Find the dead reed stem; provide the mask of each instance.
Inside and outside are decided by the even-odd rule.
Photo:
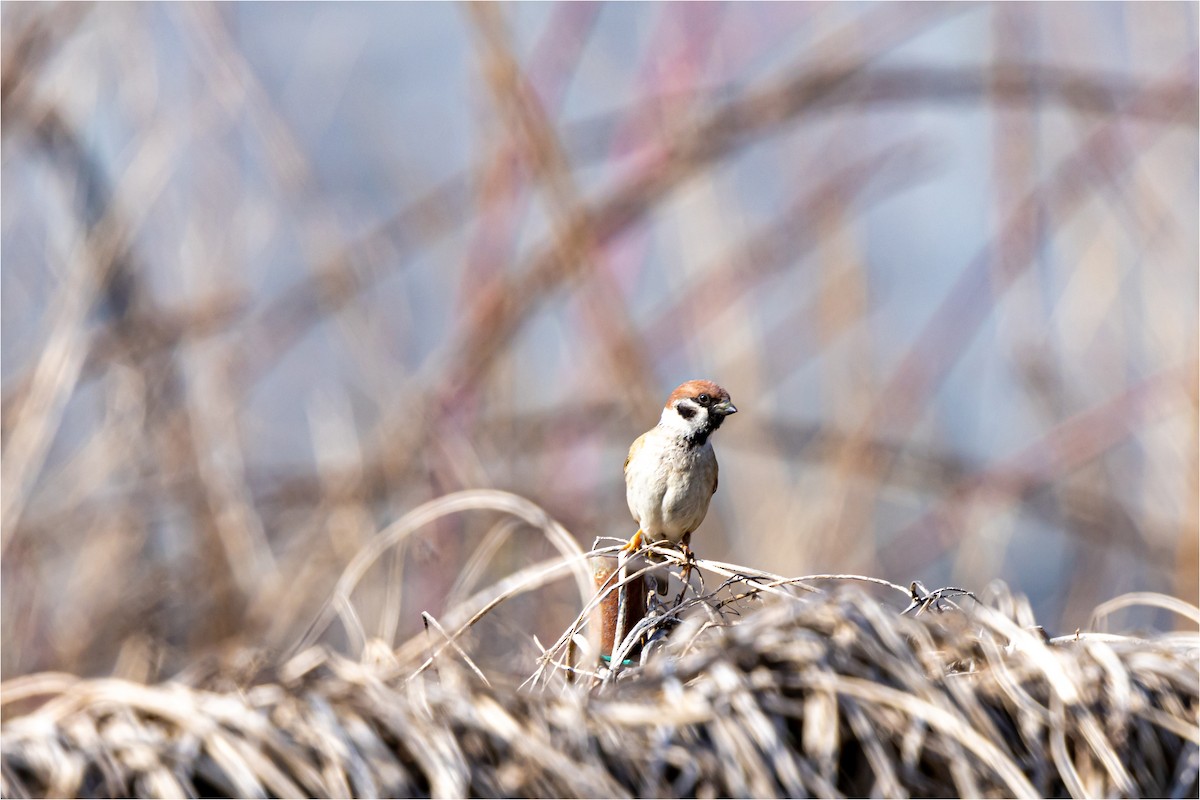
[[[589,692],[552,679],[536,691],[519,691],[505,676],[484,677],[463,650],[410,677],[385,664],[353,661],[316,647],[236,688],[218,690],[219,682],[145,685],[115,679],[85,680],[49,673],[4,682],[0,785],[4,796],[433,796],[870,796],[1189,796],[1197,790],[1199,639],[1196,634],[1152,637],[1068,637],[1051,643],[983,604],[910,619],[854,590],[774,599],[727,625],[696,614],[686,617],[646,664]]]

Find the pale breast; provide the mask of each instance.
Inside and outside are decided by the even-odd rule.
[[[646,443],[630,460],[626,474],[627,500],[631,514],[651,541],[664,539],[675,542],[698,527],[706,515],[710,502],[717,469],[715,454],[710,443],[695,447],[688,447],[672,437],[656,437]]]

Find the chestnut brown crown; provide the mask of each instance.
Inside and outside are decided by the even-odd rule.
[[[664,406],[666,408],[673,407],[676,402],[685,398],[697,401],[704,405],[730,402],[730,395],[724,388],[709,380],[698,379],[687,381],[676,388],[668,398]]]
[[[678,386],[666,401],[658,426],[678,436],[690,447],[706,445],[710,435],[721,426],[726,417],[737,412],[730,399],[729,393],[714,382],[706,380],[692,380]]]

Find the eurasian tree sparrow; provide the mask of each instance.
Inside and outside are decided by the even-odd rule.
[[[667,399],[657,426],[639,437],[632,444],[624,466],[628,508],[640,528],[625,547],[629,551],[638,550],[643,539],[652,542],[664,540],[680,544],[690,559],[690,536],[705,518],[712,496],[718,486],[718,465],[710,438],[727,416],[736,412],[727,391],[711,381],[694,380],[681,384]]]

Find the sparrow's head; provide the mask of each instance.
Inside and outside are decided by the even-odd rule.
[[[726,416],[736,413],[737,409],[731,403],[729,393],[717,384],[706,380],[692,380],[682,384],[673,391],[665,404],[660,424],[682,435],[692,444],[701,445],[707,440],[708,436],[720,426]]]

